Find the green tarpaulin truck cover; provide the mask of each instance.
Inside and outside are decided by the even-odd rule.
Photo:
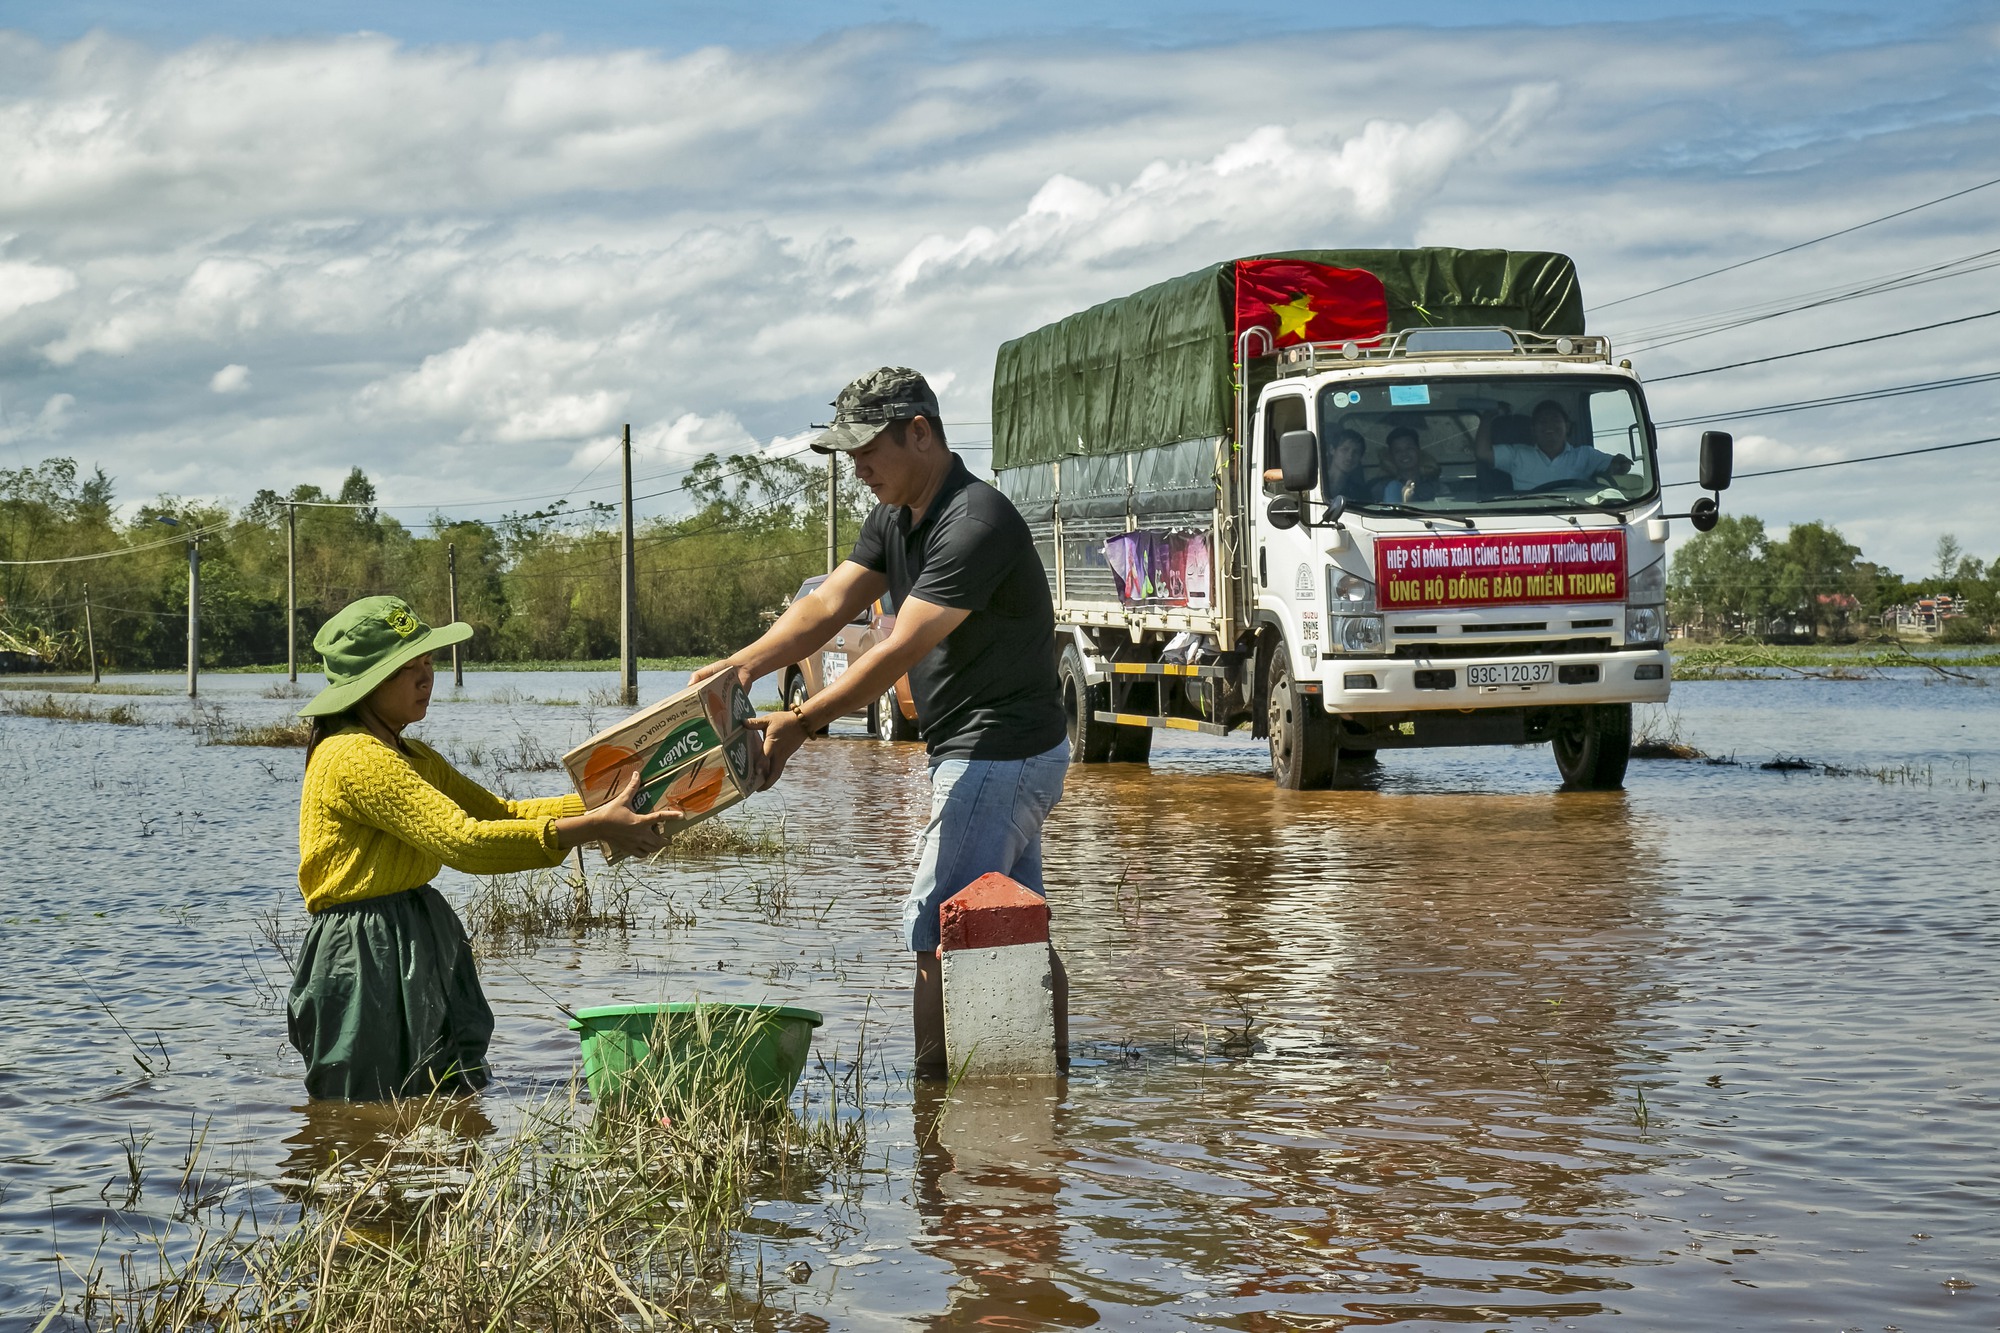
[[[1233,434],[1232,378],[1236,261],[1231,259],[1096,306],[1001,345],[996,363],[993,393],[993,465],[998,471],[1078,455],[1102,456]],[[1434,326],[1498,325],[1547,334],[1581,334],[1585,320],[1572,260],[1558,253],[1429,248],[1404,250],[1308,250],[1261,255],[1369,270],[1383,281],[1389,305],[1389,330]]]

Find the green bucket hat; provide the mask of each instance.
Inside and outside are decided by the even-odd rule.
[[[426,626],[402,598],[376,595],[353,602],[329,619],[314,637],[313,648],[322,655],[328,685],[297,714],[302,717],[323,716],[347,711],[409,662],[425,654],[472,638],[474,630],[460,621],[440,627]]]

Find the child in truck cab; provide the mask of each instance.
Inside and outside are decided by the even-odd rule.
[[[1369,496],[1373,500],[1394,504],[1404,504],[1434,500],[1439,496],[1438,469],[1424,454],[1415,431],[1406,425],[1391,429],[1386,440],[1389,475],[1375,484]]]

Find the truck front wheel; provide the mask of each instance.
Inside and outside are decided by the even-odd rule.
[[[1287,648],[1281,642],[1272,656],[1269,670],[1268,739],[1274,778],[1280,788],[1300,790],[1330,787],[1337,769],[1338,743],[1335,721],[1323,711],[1317,700],[1300,691],[1293,677]]]
[[[1087,669],[1077,648],[1073,644],[1064,648],[1059,664],[1058,671],[1066,717],[1072,764],[1100,764],[1110,761],[1116,726],[1095,719],[1094,711],[1108,705],[1108,691],[1102,686],[1090,686],[1087,681]]]
[[[1631,750],[1632,728],[1631,705],[1617,704],[1580,706],[1567,710],[1556,719],[1551,738],[1555,758],[1566,787],[1579,790],[1616,790],[1622,786]]]

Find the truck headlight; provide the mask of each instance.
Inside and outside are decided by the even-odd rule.
[[[1652,644],[1663,642],[1664,607],[1659,604],[1633,606],[1628,605],[1625,615],[1625,641],[1627,645]]]
[[[1328,612],[1330,616],[1368,614],[1377,611],[1376,583],[1360,575],[1344,573],[1334,566],[1327,566],[1327,582],[1329,602]]]
[[[1354,654],[1379,653],[1385,638],[1382,618],[1377,615],[1340,616],[1335,622],[1336,641],[1344,652]]]

